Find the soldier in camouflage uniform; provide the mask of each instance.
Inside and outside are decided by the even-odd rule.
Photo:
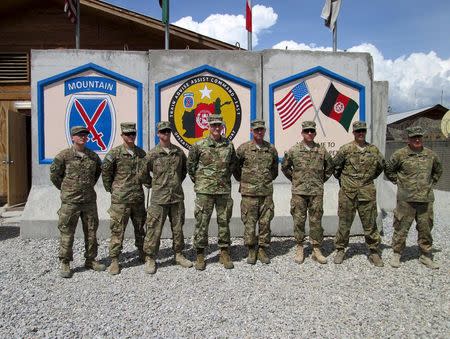
[[[229,222],[231,217],[233,202],[231,198],[231,177],[236,165],[236,154],[233,144],[226,138],[222,136],[223,126],[223,120],[221,115],[213,114],[208,117],[209,129],[210,135],[192,146],[189,152],[187,166],[188,172],[191,179],[194,183],[194,189],[196,193],[195,208],[194,215],[196,220],[194,236],[194,245],[197,252],[197,256],[195,266],[196,270],[203,270],[207,267],[204,258],[204,250],[208,244],[208,229],[211,216],[214,206],[216,206],[219,239],[218,244],[220,248],[220,257],[219,261],[223,264],[225,268],[230,269],[234,267],[230,257],[228,249],[231,243],[230,238]]]
[[[184,247],[184,242],[183,227],[185,218],[184,195],[182,185],[187,173],[186,163],[187,161],[186,156],[182,150],[177,146],[173,145],[170,140],[172,128],[169,121],[163,121],[158,123],[157,128],[157,134],[161,142],[146,155],[146,163],[141,174],[142,181],[146,182],[150,181],[150,173],[153,173],[152,187],[151,204],[148,210],[146,225],[147,231],[144,243],[144,250],[146,257],[146,263],[144,269],[147,274],[152,274],[156,273],[156,264],[155,259],[159,249],[161,234],[167,215],[170,221],[173,239],[173,249],[175,253],[175,262],[183,267],[187,268],[192,267],[192,262],[188,260],[183,256],[182,251]]]
[[[98,246],[96,234],[98,227],[98,218],[96,200],[96,194],[94,187],[101,173],[101,161],[97,154],[85,147],[89,133],[88,129],[82,126],[73,126],[71,132],[73,146],[57,154],[50,168],[50,178],[55,187],[61,191],[61,207],[58,212],[59,217],[58,226],[60,233],[60,239],[59,258],[61,263],[60,270],[60,275],[65,278],[70,278],[73,273],[70,267],[70,263],[73,259],[73,240],[78,220],[81,216],[85,242],[85,267],[97,271],[105,271],[105,265],[98,263],[96,259]]]
[[[376,191],[374,181],[383,171],[385,163],[384,158],[376,146],[368,143],[365,140],[367,129],[366,123],[362,121],[353,122],[353,126],[354,141],[341,146],[334,159],[335,170],[334,175],[340,182],[338,213],[339,221],[338,230],[335,239],[335,244],[337,252],[333,261],[337,264],[341,264],[345,256],[345,248],[348,246],[350,230],[357,210],[364,230],[366,244],[368,245],[370,252],[368,259],[374,265],[378,267],[384,266],[379,250],[381,239],[376,222],[377,216]]]
[[[436,154],[431,150],[423,146],[423,138],[424,132],[421,126],[407,128],[408,140],[408,145],[396,151],[387,163],[385,172],[390,181],[398,185],[397,198],[397,205],[394,211],[394,232],[392,240],[392,246],[394,253],[389,265],[399,268],[401,254],[405,247],[406,239],[413,220],[417,223],[416,227],[418,232],[418,243],[421,254],[418,260],[430,269],[438,269],[439,265],[432,260],[432,237],[431,232],[433,225],[433,205],[434,197],[433,188],[442,174],[442,166]]]
[[[136,123],[125,122],[121,124],[121,135],[123,140],[123,144],[112,149],[106,154],[102,166],[102,177],[104,186],[107,192],[111,192],[111,205],[108,211],[110,215],[110,219],[111,236],[109,248],[109,253],[111,260],[111,264],[108,269],[109,273],[113,275],[120,273],[119,256],[122,250],[122,246],[126,227],[130,218],[134,227],[135,240],[135,244],[138,250],[140,259],[144,262],[143,243],[145,234],[144,227],[146,216],[144,200],[145,200],[144,193],[139,175],[144,163],[145,151],[135,145],[136,133]],[[146,182],[149,186],[152,182]]]
[[[269,264],[270,260],[265,251],[270,244],[270,223],[274,216],[273,189],[273,181],[278,175],[278,153],[274,146],[264,140],[266,128],[264,120],[255,120],[251,122],[251,131],[253,136],[253,140],[247,142],[238,147],[236,151],[238,162],[234,175],[240,183],[239,191],[242,195],[241,206],[241,218],[244,224],[244,242],[248,249],[247,263],[252,264],[256,263],[257,257],[262,263]],[[256,237],[255,231],[257,222],[259,225],[259,238]],[[256,251],[256,245],[260,245],[257,253]]]
[[[302,124],[302,134],[303,140],[292,147],[286,152],[282,162],[282,170],[285,175],[292,183],[291,213],[294,221],[294,233],[297,243],[297,249],[294,261],[299,264],[303,263],[304,259],[304,249],[303,244],[305,236],[305,224],[308,212],[309,216],[310,233],[309,237],[313,247],[313,251],[312,258],[322,264],[326,264],[327,260],[323,255],[321,251],[321,246],[323,239],[323,230],[321,222],[323,211],[323,202],[324,184],[333,173],[333,163],[332,158],[328,151],[322,146],[314,142],[316,134],[316,125],[314,121],[304,121]]]

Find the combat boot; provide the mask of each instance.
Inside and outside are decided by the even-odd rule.
[[[192,262],[190,260],[186,259],[184,255],[180,252],[175,254],[175,261],[176,263],[184,268],[189,268],[193,266]]]
[[[119,274],[121,270],[118,259],[117,257],[113,257],[110,265],[108,268],[108,273],[111,275],[115,275]]]
[[[234,265],[230,258],[228,248],[221,248],[220,251],[219,263],[223,264],[224,268],[229,269],[233,269],[234,267]]]
[[[195,265],[194,265],[196,270],[205,270],[206,266],[204,254],[204,249],[197,249],[197,253]]]
[[[71,278],[73,273],[71,269],[70,270],[70,265],[69,261],[63,260],[61,260],[60,263],[60,270],[59,272],[61,277],[64,278]]]
[[[268,264],[270,263],[270,259],[266,253],[265,248],[263,247],[259,247],[258,254],[258,259],[262,262],[260,263]]]
[[[138,257],[141,262],[144,263],[146,262],[146,257],[145,253],[142,249],[138,249]]]
[[[325,256],[324,257],[319,246],[313,246],[313,248],[312,259],[316,261],[321,264],[326,264],[327,262],[327,260]]]
[[[345,251],[343,249],[339,249],[341,250],[338,250],[334,258],[334,263],[337,264],[342,264],[342,263],[344,260],[345,255]]]
[[[156,272],[156,263],[154,259],[148,256],[145,259],[144,272],[148,274],[155,274]]]
[[[389,263],[391,267],[395,268],[399,268],[400,266],[400,262],[401,254],[399,253],[394,253]]]
[[[379,267],[383,267],[384,265],[384,264],[380,256],[377,252],[371,252],[368,259],[370,260],[368,261],[374,265],[374,266]]]
[[[87,269],[91,269],[95,271],[105,271],[106,267],[105,265],[93,259],[86,259],[85,262],[85,266]]]
[[[248,246],[248,252],[247,263],[252,265],[256,264],[257,258],[257,254],[256,250],[254,246]]]
[[[296,253],[294,259],[294,261],[298,264],[302,264],[304,261],[304,251],[303,244],[298,244],[297,246]]]
[[[431,255],[427,254],[421,254],[419,258],[419,261],[427,267],[431,269],[439,269],[439,264],[433,261]]]

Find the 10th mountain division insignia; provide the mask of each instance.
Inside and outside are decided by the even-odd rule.
[[[175,92],[170,102],[168,116],[169,120],[174,128],[173,135],[180,144],[187,149],[194,143],[208,135],[209,131],[208,126],[208,117],[212,114],[218,114],[222,115],[225,126],[223,135],[231,141],[235,137],[240,127],[242,114],[240,101],[236,93],[230,85],[222,79],[209,75],[201,75],[189,79],[182,84]]]

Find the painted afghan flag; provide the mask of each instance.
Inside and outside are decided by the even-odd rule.
[[[327,116],[339,122],[346,130],[348,132],[351,122],[356,111],[358,110],[359,106],[355,101],[339,92],[332,83],[331,83],[320,108],[321,111]]]

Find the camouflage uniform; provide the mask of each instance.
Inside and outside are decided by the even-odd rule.
[[[333,173],[333,166],[332,157],[324,147],[316,143],[312,148],[308,149],[303,141],[294,146],[286,152],[281,165],[281,169],[285,175],[292,183],[291,215],[293,216],[294,224],[294,235],[296,240],[299,245],[303,243],[305,236],[305,225],[307,213],[309,213],[310,234],[311,244],[320,246],[323,239],[323,230],[321,222],[323,211],[323,194],[324,190],[323,185]]]
[[[194,214],[196,221],[194,237],[194,246],[198,249],[203,249],[207,247],[208,243],[208,228],[211,216],[215,205],[216,207],[219,238],[218,243],[219,247],[226,248],[230,245],[230,237],[229,222],[231,217],[233,202],[231,198],[231,176],[236,165],[236,154],[233,144],[227,139],[223,137],[217,142],[212,137],[208,137],[194,144],[191,148],[188,155],[187,168],[190,177],[194,184],[194,189],[196,193],[195,208]]]
[[[178,147],[171,144],[167,153],[159,143],[156,147],[149,151],[146,158],[146,163],[141,176],[145,181],[153,172],[151,203],[147,215],[147,232],[144,243],[144,251],[146,255],[153,258],[157,255],[159,248],[162,229],[168,215],[171,225],[173,240],[173,249],[175,253],[180,253],[184,247],[184,242],[183,227],[185,219],[184,194],[182,187],[182,183],[185,178],[187,173],[186,164],[187,159],[183,151]]]
[[[397,205],[394,211],[394,232],[392,240],[392,246],[394,253],[401,254],[405,247],[406,239],[413,220],[416,220],[416,226],[418,233],[418,243],[421,253],[427,255],[431,254],[433,240],[431,233],[433,225],[433,205],[434,197],[433,188],[442,174],[442,166],[436,154],[431,150],[424,147],[421,151],[415,152],[408,146],[396,151],[387,163],[385,172],[388,179],[398,186],[397,199]],[[408,128],[408,136],[423,135],[423,130],[419,127]]]
[[[244,233],[244,243],[248,246],[254,246],[257,244],[262,247],[269,247],[271,231],[270,228],[270,223],[274,216],[273,189],[273,181],[278,175],[278,153],[274,146],[264,140],[260,147],[253,141],[249,141],[239,146],[237,150],[237,165],[235,173],[236,179],[240,181],[239,191],[242,195],[241,206],[241,218],[245,226]],[[252,122],[252,128],[265,128],[265,121],[257,120]],[[259,237],[258,241],[255,233],[256,225],[259,221]]]
[[[106,155],[102,165],[102,177],[104,186],[106,191],[111,193],[111,205],[108,211],[111,219],[110,223],[111,235],[109,250],[109,254],[111,258],[117,258],[121,252],[126,227],[130,218],[131,218],[134,228],[135,240],[135,245],[142,256],[144,238],[145,234],[144,227],[146,217],[144,192],[139,178],[139,174],[143,167],[144,163],[145,151],[135,145],[131,150],[132,154],[129,153],[126,146],[123,144],[110,150]],[[127,126],[122,126],[122,132],[125,132]],[[147,185],[152,182],[146,182]]]
[[[59,217],[58,226],[60,233],[60,240],[59,259],[68,262],[73,261],[73,244],[75,231],[79,216],[81,218],[85,241],[85,258],[92,261],[97,255],[98,245],[96,235],[98,227],[98,218],[96,200],[96,194],[94,187],[101,173],[101,161],[97,154],[89,149],[85,148],[81,154],[71,147],[57,154],[50,168],[50,178],[52,182],[61,192],[61,207],[58,212]]]
[[[342,146],[337,153],[334,159],[335,170],[334,175],[339,181],[340,186],[339,195],[339,203],[338,210],[339,224],[335,239],[335,245],[337,250],[343,250],[348,246],[350,230],[357,210],[364,230],[365,240],[371,252],[378,254],[381,239],[376,222],[377,215],[376,192],[374,181],[383,171],[385,164],[384,158],[376,146],[365,142],[364,146],[361,150],[356,142],[353,141]],[[366,123],[357,121],[353,125],[354,132],[360,129],[366,129]]]

